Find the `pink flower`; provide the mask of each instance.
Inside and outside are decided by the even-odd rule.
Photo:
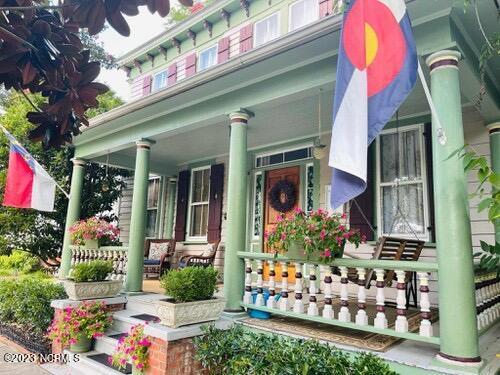
[[[281,239],[282,241],[286,240],[287,236],[286,233],[283,232],[281,235]]]
[[[331,255],[331,251],[328,247],[326,250],[325,248],[324,255],[326,257],[330,257]]]
[[[276,218],[277,222],[282,222],[284,219],[282,215],[280,214],[278,214]]]
[[[343,213],[341,216],[342,219],[346,219],[347,217],[346,213]]]
[[[325,239],[326,235],[326,231],[323,229],[320,233],[320,239],[323,240]]]
[[[295,213],[300,214],[303,212],[301,208],[300,207],[296,207],[295,209]]]
[[[136,365],[137,369],[141,369],[145,366],[144,365],[143,363],[139,363]]]

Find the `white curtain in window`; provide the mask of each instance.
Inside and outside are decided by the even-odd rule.
[[[199,71],[204,70],[216,64],[217,60],[216,61],[217,55],[216,50],[217,50],[216,46],[214,46],[200,53],[199,58]]]
[[[290,30],[294,30],[299,28],[312,22],[318,19],[319,15],[319,2],[316,0],[303,0],[291,5],[290,18]]]
[[[255,34],[255,45],[258,46],[268,42],[278,37],[279,36],[278,23],[278,14],[275,14],[256,24]]]

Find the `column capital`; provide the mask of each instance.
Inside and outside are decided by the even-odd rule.
[[[486,125],[486,126],[489,132],[489,134],[490,136],[494,134],[500,133],[500,121],[499,121]]]
[[[229,113],[229,117],[232,124],[236,123],[240,123],[247,124],[249,119],[250,118],[254,116],[254,114],[246,109],[241,108],[239,109]]]
[[[138,149],[141,148],[146,149],[150,149],[151,146],[156,143],[154,140],[147,139],[143,138],[145,139],[140,139],[136,141],[136,145]]]
[[[87,162],[85,162],[87,161],[79,158],[72,158],[71,160],[74,166],[85,166]]]
[[[441,67],[453,67],[457,68],[458,62],[461,58],[461,53],[457,51],[451,50],[441,50],[443,51],[436,52],[432,54],[426,59],[426,63],[432,73],[436,68]]]
[[[177,183],[177,177],[172,177],[168,178],[168,181],[171,183]]]

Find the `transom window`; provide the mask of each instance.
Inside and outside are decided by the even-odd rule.
[[[319,2],[316,0],[300,0],[290,5],[290,13],[289,30],[292,31],[304,26],[318,19],[319,17]]]
[[[153,178],[149,180],[148,187],[147,212],[146,233],[146,237],[154,238],[156,235],[156,227],[157,217],[159,202],[160,182],[160,178]]]
[[[379,210],[379,227],[384,235],[390,235],[428,240],[428,214],[427,191],[425,172],[425,152],[423,130],[421,126],[404,127],[398,131],[390,130],[382,133],[378,141],[378,152]]]
[[[157,91],[167,86],[167,72],[165,71],[161,71],[163,72],[156,73],[153,78],[152,87],[152,91]]]
[[[255,167],[257,168],[289,162],[311,158],[312,157],[313,149],[310,145],[309,147],[305,147],[266,154],[260,154],[256,156],[255,163]]]
[[[278,37],[279,35],[279,13],[275,13],[270,16],[260,21],[255,23],[254,30],[254,46],[256,47],[264,44]]]
[[[189,239],[194,240],[198,239],[202,240],[206,239],[208,223],[209,193],[210,181],[210,166],[193,169],[191,173],[191,178],[189,206],[189,229],[188,234]]]
[[[217,64],[217,44],[214,45],[204,50],[199,53],[198,66],[198,70],[201,71],[209,68]]]

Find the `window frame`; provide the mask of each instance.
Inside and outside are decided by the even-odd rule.
[[[160,201],[162,195],[161,193],[162,185],[161,176],[153,176],[148,179],[147,199],[146,210],[146,238],[151,239],[155,239],[159,237],[159,233],[158,225],[159,223],[161,202]],[[158,196],[156,200],[158,204],[154,207],[149,205],[149,186],[150,182],[158,179]],[[148,219],[147,221],[149,211],[153,211],[154,209],[156,212],[155,222],[154,229],[154,236],[148,236]]]
[[[211,165],[205,165],[198,167],[190,169],[190,176],[188,198],[188,211],[186,225],[186,242],[207,242],[208,227],[207,230],[207,234],[204,236],[191,236],[191,230],[192,209],[193,205],[207,205],[207,225],[208,221],[210,202],[210,185]],[[201,170],[209,170],[208,195],[208,201],[197,202],[193,204],[193,195],[194,173]]]
[[[216,43],[202,50],[198,53],[197,70],[199,72],[207,70],[217,65],[218,47],[218,43]],[[201,55],[205,52],[214,48],[215,50],[215,63],[203,69],[201,69]]]
[[[168,71],[164,69],[157,72],[152,75],[151,92],[151,93],[159,91],[167,87],[168,87]],[[165,80],[164,78],[165,85],[161,87],[156,87],[155,84],[155,78],[161,74],[164,74],[165,76]]]
[[[377,234],[379,237],[389,235],[388,233],[384,233],[383,227],[382,202],[382,187],[395,186],[397,183],[389,182],[381,183],[381,136],[389,134],[399,134],[410,131],[416,130],[420,136],[419,136],[421,155],[420,154],[421,174],[420,181],[416,182],[415,181],[399,184],[401,185],[422,184],[424,228],[424,234],[421,235],[417,234],[419,240],[430,241],[430,212],[429,191],[427,173],[427,163],[426,146],[424,134],[424,128],[425,124],[412,124],[414,125],[401,126],[398,128],[394,128],[383,130],[376,139],[376,190],[374,195],[376,200],[376,212]],[[408,239],[416,239],[413,233],[406,234],[392,233],[390,235]]]
[[[296,31],[297,30],[302,29],[302,28],[311,24],[320,19],[319,14],[319,2],[317,1],[314,2],[316,6],[316,18],[310,22],[304,24],[298,27],[294,28],[292,28],[292,8],[298,4],[301,3],[305,2],[307,0],[297,0],[289,5],[288,20],[288,32]]]
[[[253,30],[253,48],[256,48],[267,44],[273,40],[278,39],[281,35],[281,18],[280,13],[281,12],[277,11],[264,18],[259,20],[254,23]],[[277,32],[278,32],[276,37],[272,39],[257,45],[257,26],[275,16],[277,16]]]

